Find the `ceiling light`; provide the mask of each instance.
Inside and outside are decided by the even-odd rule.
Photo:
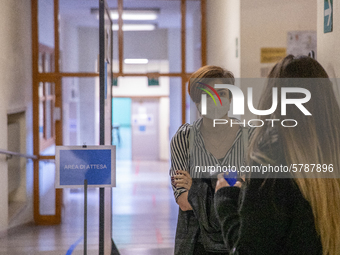
[[[123,10],[123,12],[122,16],[123,20],[134,20],[145,21],[150,20],[154,20],[158,19],[159,9],[131,9],[129,10]],[[112,20],[118,20],[118,10],[116,9],[111,9],[110,11],[110,15]],[[99,9],[97,8],[92,8],[91,11],[92,14],[97,14],[97,19],[99,16]]]
[[[124,62],[126,64],[146,64],[148,63],[148,59],[125,59]]]
[[[124,10],[122,16],[123,20],[156,20],[158,16],[158,11],[154,10]],[[113,20],[118,20],[118,10],[113,10],[111,11],[110,12],[112,21]]]
[[[157,29],[155,24],[123,24],[122,29],[124,31],[149,31]],[[118,31],[118,24],[113,24],[112,26],[112,30],[114,31]]]

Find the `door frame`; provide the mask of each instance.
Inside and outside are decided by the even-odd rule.
[[[39,71],[38,67],[39,63],[38,8],[38,0],[31,0],[32,47],[32,84],[33,93],[32,97],[33,107],[33,151],[34,155],[38,156],[38,160],[34,160],[34,178],[33,182],[34,210],[34,220],[36,224],[47,225],[57,224],[61,223],[62,189],[55,189],[55,215],[44,215],[40,214],[40,206],[39,202],[40,198],[39,189],[39,162],[42,160],[55,160],[55,155],[45,156],[40,154],[39,133],[39,82],[49,82],[55,84],[55,107],[60,113],[60,119],[55,121],[55,146],[63,145],[62,132],[62,93],[61,82],[63,77],[99,77],[99,73],[83,72],[60,72],[59,59],[60,59],[59,34],[59,0],[54,0],[54,43],[55,47],[54,51],[55,55],[54,62],[54,72],[44,73]],[[182,106],[182,123],[185,123],[186,117],[186,84],[191,73],[187,73],[186,68],[186,2],[189,0],[179,0],[181,3],[181,57],[182,61],[181,66],[181,72],[177,73],[168,73],[156,74],[158,77],[162,76],[171,77],[177,77],[181,78],[181,86],[182,94],[181,98]],[[123,32],[122,28],[123,22],[122,18],[123,8],[123,0],[118,0],[118,11],[119,15],[118,22],[119,26],[118,33],[118,40],[119,72],[113,74],[114,78],[128,76],[155,76],[155,73],[123,73]],[[201,4],[201,66],[207,65],[207,57],[206,18],[206,10],[207,0],[200,0]]]

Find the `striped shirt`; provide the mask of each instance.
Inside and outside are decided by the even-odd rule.
[[[200,129],[202,122],[202,118],[200,118],[191,125],[187,123],[181,126],[173,137],[170,144],[171,154],[171,161],[170,176],[173,177],[176,170],[184,170],[189,172],[192,178],[206,178],[212,176],[208,173],[203,171],[197,171],[197,165],[202,169],[205,167],[217,166],[224,167],[235,167],[238,171],[244,163],[244,154],[245,150],[244,147],[246,143],[242,137],[244,137],[243,132],[248,132],[246,139],[250,136],[254,129],[240,128],[237,133],[236,137],[231,147],[222,159],[216,159],[205,147],[203,138]],[[176,188],[172,181],[172,186],[176,201],[180,194],[181,194],[187,190],[184,188]]]

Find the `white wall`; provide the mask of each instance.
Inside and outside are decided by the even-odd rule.
[[[207,61],[209,65],[216,65],[221,66],[233,72],[235,77],[240,77],[240,51],[237,58],[236,53],[236,38],[240,44],[240,0],[215,0],[213,1],[207,1]]]
[[[0,138],[0,148],[7,150],[7,114],[26,111],[27,137],[22,138],[27,142],[27,151],[22,151],[22,153],[32,153],[32,113],[31,108],[32,90],[31,33],[31,5],[30,1],[11,1],[1,0],[0,17],[0,32],[2,36],[0,38],[0,124],[0,131],[2,135]],[[4,231],[9,225],[8,218],[8,210],[7,163],[4,155],[0,155],[0,232]],[[32,192],[33,188],[32,177],[32,165],[28,165],[26,175],[27,173],[27,203],[28,207],[21,218],[27,220],[32,220]]]

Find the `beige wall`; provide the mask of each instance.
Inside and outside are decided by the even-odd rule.
[[[241,0],[241,78],[254,78],[261,77],[261,67],[267,67],[269,64],[260,64],[260,53],[262,47],[287,47],[287,32],[297,30],[316,30],[316,0],[286,0],[282,1],[264,0]]]
[[[31,22],[30,1],[24,0],[6,1],[8,0],[0,0],[0,46],[0,134],[0,149],[7,149],[7,114],[25,111],[31,108],[32,82],[31,78],[32,74],[31,67]],[[8,227],[8,193],[7,178],[8,174],[6,157],[0,154],[0,233]],[[27,132],[32,132],[29,127]],[[26,111],[26,116],[30,115]],[[27,123],[31,126],[33,124]],[[27,153],[25,150],[23,153]]]

